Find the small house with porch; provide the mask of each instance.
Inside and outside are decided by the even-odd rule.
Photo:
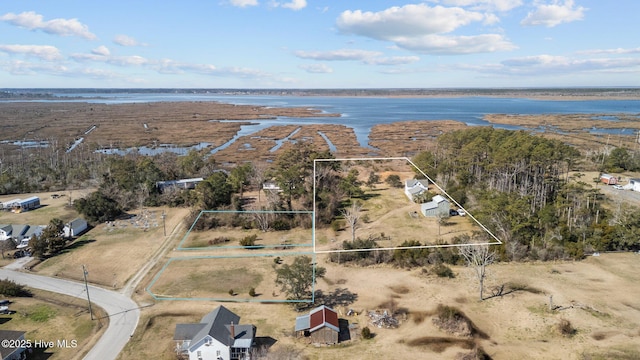
[[[429,181],[426,179],[409,179],[405,181],[405,186],[404,190],[405,194],[409,199],[412,203],[417,195],[418,196],[428,191],[428,187]]]
[[[426,217],[436,217],[440,215],[449,215],[450,211],[450,204],[447,199],[440,195],[435,195],[431,201],[423,204],[421,204],[421,210],[422,214]]]
[[[323,305],[316,308],[312,309],[308,315],[300,316],[296,318],[295,331],[298,337],[309,337],[311,343],[318,344],[337,344],[339,340],[340,327],[337,312],[329,307]]]
[[[239,325],[240,317],[223,306],[220,306],[203,317],[200,323],[194,324],[177,324],[174,334],[174,339],[176,343],[176,351],[178,355],[187,356],[189,360],[250,360],[255,341],[256,327],[252,325]]]

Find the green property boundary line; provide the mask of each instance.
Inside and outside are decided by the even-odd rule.
[[[262,254],[240,255],[215,255],[197,256],[177,257],[169,258],[158,273],[154,277],[149,285],[144,290],[156,300],[167,301],[175,301],[179,300],[188,301],[206,301],[229,302],[244,302],[267,303],[315,303],[316,270],[317,264],[316,254],[312,252],[293,252],[291,253],[276,253]],[[152,290],[153,287],[171,263],[175,261],[181,261],[215,259],[245,258],[287,256],[299,256],[301,255],[311,255],[313,267],[312,268],[312,283],[311,298],[304,300],[286,300],[266,299],[268,300],[249,298],[236,298],[180,297],[174,297],[155,294]]]
[[[315,247],[315,231],[313,230],[315,227],[315,208],[313,211],[303,210],[282,211],[276,210],[271,211],[267,210],[201,210],[201,211],[183,237],[176,250],[181,251],[196,251],[213,250],[236,249],[256,249],[275,248],[282,247],[284,244],[270,245],[242,246],[238,245],[213,246],[199,247],[183,247],[183,245],[192,231],[196,224],[203,214],[207,213],[234,214],[252,214],[256,213],[271,214],[308,214],[312,216],[311,242],[299,244],[287,244],[286,247]]]

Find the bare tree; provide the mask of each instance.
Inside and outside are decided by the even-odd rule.
[[[262,201],[261,200],[261,194],[262,188],[264,183],[267,178],[268,167],[263,163],[255,162],[257,163],[252,163],[253,168],[250,174],[251,181],[256,188],[258,192],[258,202]]]
[[[437,223],[438,227],[438,235],[441,235],[441,226],[445,226],[449,224],[449,222],[450,216],[448,212],[439,212],[436,216]]]
[[[351,238],[354,242],[356,235],[356,230],[359,228],[362,208],[362,205],[358,202],[353,201],[349,208],[344,208],[341,212],[347,224],[351,230]]]
[[[265,207],[261,207],[260,210],[256,210],[256,211],[252,213],[253,220],[254,220],[261,231],[266,232],[269,230],[274,217],[274,214],[266,209]]]
[[[474,271],[477,280],[479,285],[479,294],[480,300],[484,300],[483,295],[484,285],[484,281],[486,277],[486,267],[494,262],[496,254],[494,251],[490,251],[488,245],[466,245],[459,248],[460,254],[465,258],[467,266],[471,267]]]

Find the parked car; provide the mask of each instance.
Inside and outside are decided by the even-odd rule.
[[[617,185],[613,185],[613,188],[618,190],[622,190],[624,189],[623,186],[616,184]]]
[[[465,216],[466,214],[465,210],[461,209],[458,209],[457,212],[459,216]]]
[[[449,216],[456,216],[458,215],[458,211],[454,209],[450,209],[449,212]]]

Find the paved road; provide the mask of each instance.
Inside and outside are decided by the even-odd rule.
[[[140,316],[139,306],[132,300],[123,294],[89,285],[89,294],[92,302],[106,311],[109,316],[109,325],[104,334],[84,358],[86,360],[108,360],[115,359],[126,344],[135,330]],[[35,288],[81,298],[87,298],[84,284],[72,281],[19,272],[0,268],[0,279],[9,279],[21,284]],[[61,339],[73,340],[61,333]],[[44,339],[52,342],[58,339]]]

